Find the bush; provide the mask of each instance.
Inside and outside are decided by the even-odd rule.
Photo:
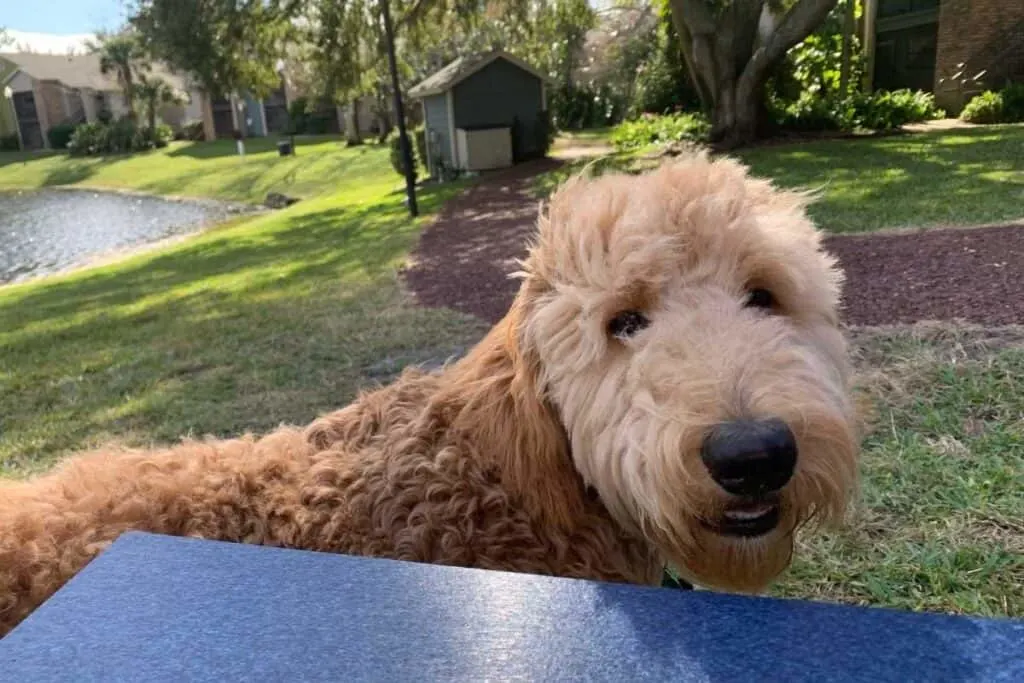
[[[972,123],[983,124],[999,123],[1003,121],[1004,104],[1002,94],[991,91],[986,91],[970,100],[960,114],[961,120]]]
[[[1007,86],[1000,93],[1003,100],[1003,114],[1005,122],[1019,122],[1024,121],[1024,83],[1015,83]]]
[[[414,141],[416,157],[422,164],[426,165],[428,158],[426,144],[426,132],[425,127],[421,125],[416,127],[412,132]]]
[[[966,105],[961,113],[960,118],[965,121],[978,124],[1010,123],[1024,121],[1024,83],[1010,84],[998,92],[994,91],[986,91],[975,97]]]
[[[822,98],[809,93],[803,93],[795,102],[783,103],[777,100],[773,101],[769,104],[770,117],[774,124],[786,130],[805,132],[806,131],[829,131],[850,130],[855,127],[856,120],[855,103],[851,100],[844,101],[833,98]]]
[[[584,85],[563,86],[556,87],[551,93],[550,107],[553,124],[560,130],[579,130],[610,125],[622,120],[626,107],[625,101],[614,93],[610,87],[606,85],[595,87]]]
[[[401,137],[397,134],[390,137],[390,160],[393,168],[397,174],[404,177],[405,173],[405,169],[402,157],[401,146]],[[416,173],[417,163],[416,145],[414,143],[410,150],[415,178]]]
[[[51,148],[57,150],[62,150],[66,149],[76,126],[74,124],[64,123],[51,127],[47,132],[48,141]]]
[[[637,119],[621,123],[613,130],[610,139],[615,148],[621,151],[639,148],[652,144],[667,144],[678,141],[698,141],[704,139],[709,131],[709,125],[705,118],[698,114],[676,114],[664,116],[645,114]]]
[[[849,98],[821,97],[809,92],[803,94],[794,102],[786,103],[777,98],[769,101],[769,111],[772,121],[783,129],[797,131],[849,131],[859,127],[874,130],[893,130],[906,124],[941,118],[945,113],[935,105],[933,95],[920,91],[899,90],[895,91],[877,91],[869,95],[858,93]]]
[[[193,121],[184,125],[180,134],[181,139],[191,141],[201,141],[205,140],[205,135],[204,126],[202,121]]]
[[[15,133],[10,135],[0,136],[0,151],[18,151],[20,148],[19,136]]]
[[[76,127],[68,144],[69,153],[76,156],[111,154],[138,151],[143,151],[166,146],[173,136],[173,131],[168,125],[160,124],[154,129],[140,128],[130,119],[124,118],[109,124],[99,122],[82,124]]]
[[[72,156],[79,156],[99,154],[104,153],[107,147],[107,133],[109,126],[105,123],[96,122],[83,124],[77,126],[69,141],[68,148]]]
[[[895,91],[877,91],[868,96],[855,97],[855,110],[856,124],[872,130],[893,130],[906,124],[932,120],[944,116],[944,112],[936,106],[933,94],[920,91],[912,91],[904,89]]]

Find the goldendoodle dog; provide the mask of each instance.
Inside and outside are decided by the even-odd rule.
[[[453,565],[656,585],[667,563],[704,587],[747,592],[760,591],[790,563],[796,530],[810,520],[838,519],[856,484],[858,442],[845,341],[839,326],[840,273],[806,214],[807,196],[777,189],[733,161],[692,154],[640,176],[620,175],[573,179],[560,188],[542,212],[537,236],[522,264],[521,287],[507,315],[464,358],[435,373],[407,370],[400,379],[303,428],[284,427],[259,438],[194,441],[154,451],[107,450],[77,455],[42,477],[0,486],[0,634],[8,631],[123,532],[130,530]]]

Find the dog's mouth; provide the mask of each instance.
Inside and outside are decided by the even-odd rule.
[[[766,534],[776,528],[779,524],[781,516],[780,503],[774,499],[760,499],[738,501],[726,507],[719,517],[711,522],[705,522],[708,526],[721,535],[745,537],[756,537]]]

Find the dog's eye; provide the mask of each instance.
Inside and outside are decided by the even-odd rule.
[[[747,307],[759,308],[769,310],[773,308],[776,302],[774,296],[769,290],[762,288],[756,288],[749,291],[746,303]]]
[[[608,332],[613,336],[622,339],[624,339],[632,336],[649,325],[650,321],[643,313],[633,310],[629,310],[618,313],[608,324]]]

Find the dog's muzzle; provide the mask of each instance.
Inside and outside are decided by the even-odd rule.
[[[702,459],[713,480],[734,499],[712,525],[720,533],[739,536],[758,536],[773,530],[780,522],[780,506],[778,493],[790,480],[794,472],[797,456],[796,440],[791,430],[782,420],[773,418],[764,420],[739,420],[717,424],[705,437],[701,450]]]

